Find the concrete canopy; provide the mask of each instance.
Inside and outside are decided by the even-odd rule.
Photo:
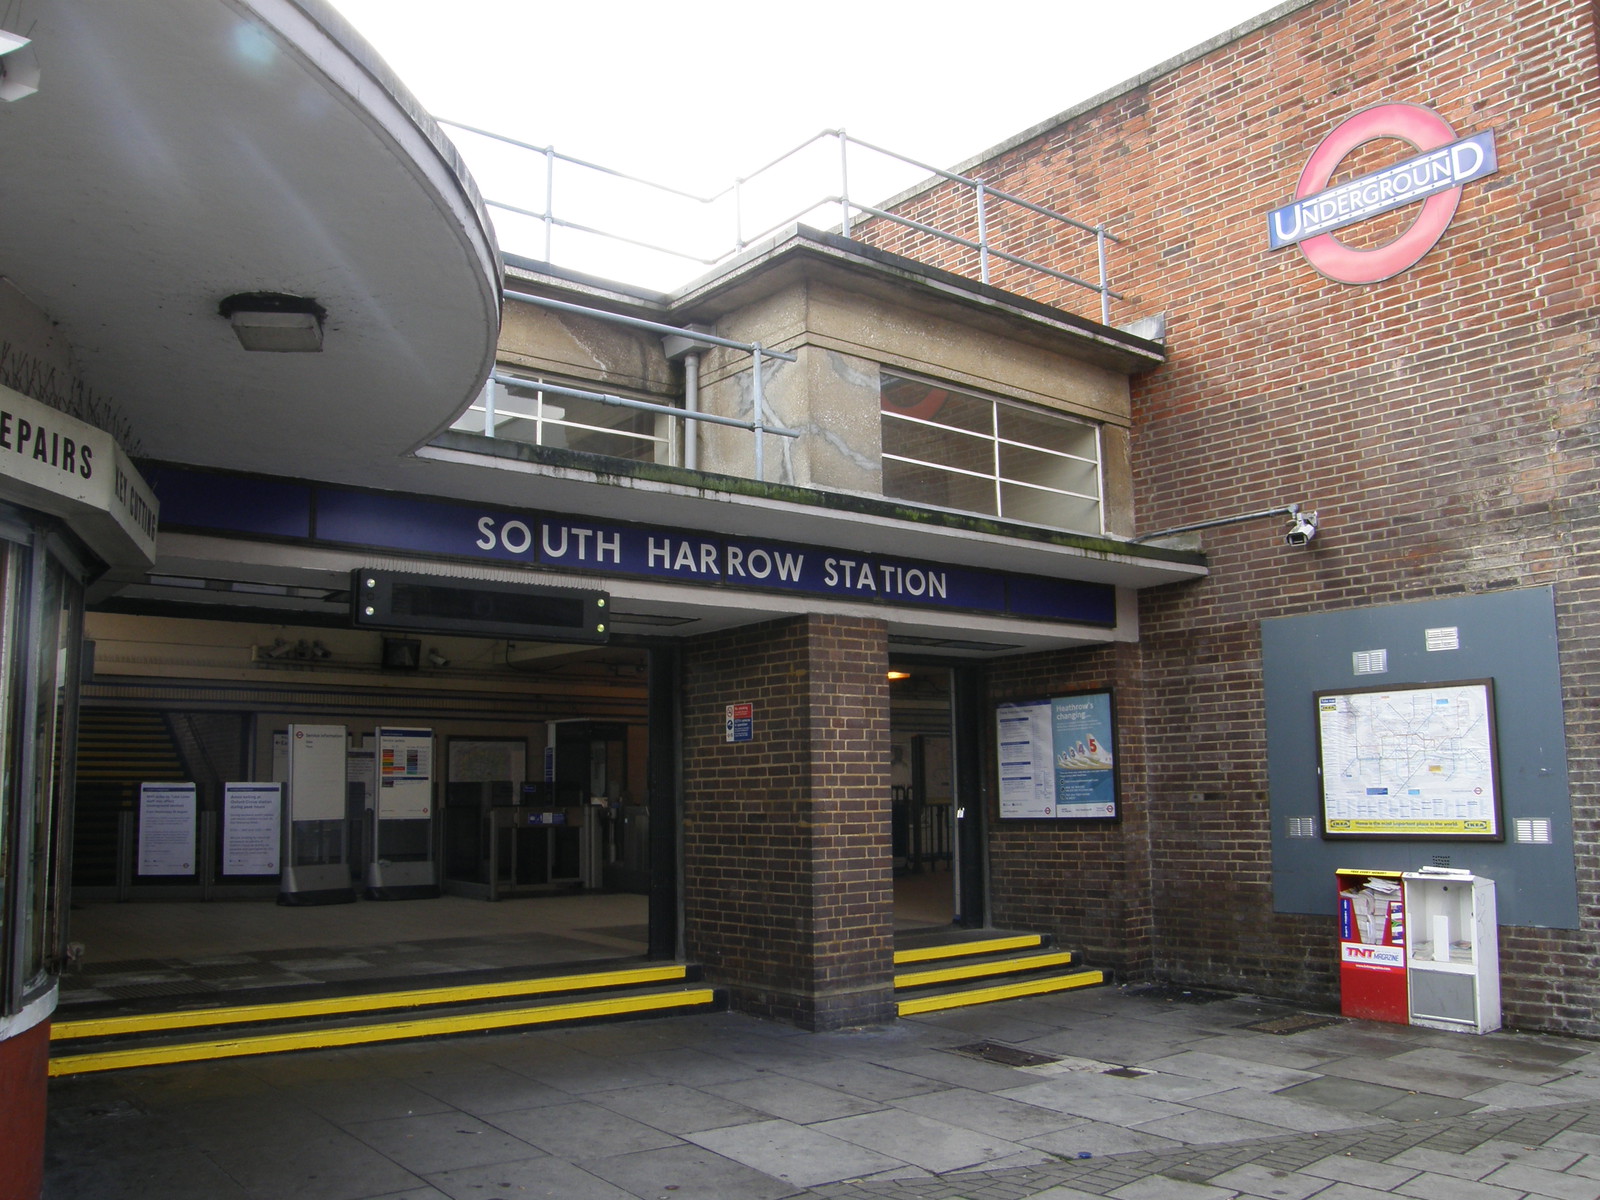
[[[402,455],[448,424],[476,393],[493,362],[500,304],[499,259],[480,201],[448,142],[338,15],[314,0],[141,0],[136,4],[25,0],[17,22],[40,66],[38,92],[0,106],[0,140],[8,166],[0,180],[0,272],[57,323],[73,350],[75,370],[135,455],[200,465],[355,481],[364,461]],[[260,291],[309,296],[328,311],[321,353],[254,353],[243,350],[217,305],[230,294]]]

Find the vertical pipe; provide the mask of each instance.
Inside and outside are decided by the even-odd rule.
[[[840,198],[842,216],[841,221],[842,235],[847,238],[852,237],[849,197],[848,162],[848,137],[842,128],[837,132],[840,150],[840,169],[841,173]]]
[[[495,394],[496,382],[492,377],[486,381],[484,390],[485,436],[491,438],[495,437]]]
[[[753,359],[753,377],[752,396],[754,425],[754,435],[755,479],[764,482],[764,414],[762,372],[763,359],[761,345],[757,343],[752,347]]]
[[[553,201],[555,153],[552,145],[546,148],[546,172],[545,225],[545,262],[552,262],[553,248]]]
[[[1096,225],[1096,236],[1101,305],[1101,320],[1103,325],[1109,325],[1110,316],[1109,309],[1110,300],[1107,273],[1107,254],[1105,229],[1103,225]]]
[[[976,184],[976,196],[978,235],[980,263],[980,281],[986,285],[990,283],[987,226],[986,195],[986,185],[981,181]]]
[[[685,376],[685,410],[696,414],[699,410],[700,352],[692,351],[684,356]],[[691,470],[697,470],[699,465],[698,444],[698,431],[700,422],[691,419],[683,421],[684,451],[684,466]]]

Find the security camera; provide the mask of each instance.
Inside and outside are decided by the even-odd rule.
[[[1303,547],[1310,543],[1316,534],[1318,514],[1314,512],[1298,512],[1294,514],[1292,525],[1285,536],[1285,543],[1292,547]]]

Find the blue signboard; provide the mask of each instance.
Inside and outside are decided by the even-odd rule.
[[[847,550],[512,510],[437,499],[161,468],[156,474],[163,501],[163,521],[184,527],[305,539],[309,541],[582,572],[591,576],[629,576],[744,590],[776,591],[901,606],[980,612],[1111,627],[1116,625],[1115,589],[1107,585],[1013,575]]]

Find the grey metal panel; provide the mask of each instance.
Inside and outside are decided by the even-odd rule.
[[[1278,912],[1335,915],[1334,871],[1341,867],[1412,870],[1440,859],[1496,881],[1501,925],[1577,929],[1578,904],[1553,591],[1540,587],[1267,620],[1261,622],[1275,905]],[[1479,678],[1495,679],[1498,760],[1506,840],[1502,843],[1456,841],[1327,839],[1289,836],[1291,818],[1311,819],[1321,833],[1321,799],[1317,768],[1316,690],[1436,683]],[[1550,844],[1517,843],[1513,838],[1517,818],[1545,819],[1550,823]],[[1460,629],[1459,650],[1427,652],[1423,631],[1447,626]],[[1386,649],[1388,670],[1385,674],[1355,675],[1354,652]]]

